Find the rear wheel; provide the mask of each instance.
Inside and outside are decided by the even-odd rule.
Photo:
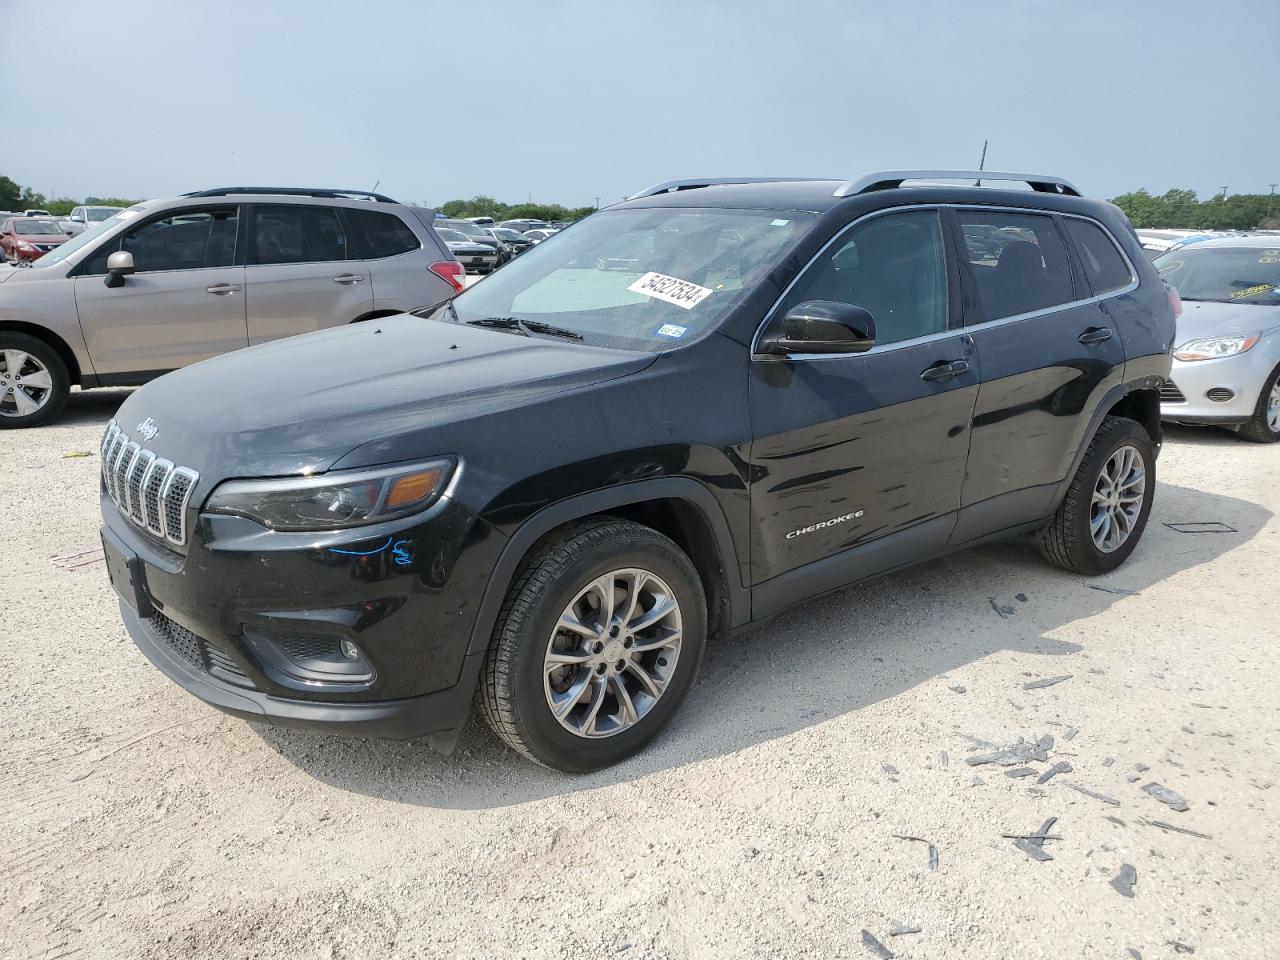
[[[479,698],[486,721],[509,746],[538,763],[567,772],[585,772],[612,765],[639,751],[667,725],[688,692],[701,662],[706,630],[705,597],[691,560],[671,541],[652,529],[626,521],[603,519],[585,524],[531,557],[507,595],[483,669]]]
[[[69,394],[70,384],[66,365],[56,350],[43,341],[28,335],[0,329],[0,429],[20,428],[36,426],[49,421],[60,412]]]
[[[1050,523],[1039,533],[1041,552],[1051,563],[1073,572],[1091,575],[1106,573],[1120,566],[1135,548],[1145,528],[1154,497],[1156,479],[1154,449],[1146,431],[1134,421],[1118,417],[1107,417],[1091,442],[1064,499]]]
[[[1238,434],[1241,438],[1252,442],[1269,443],[1280,441],[1280,366],[1278,366],[1264,384],[1251,419],[1240,427]]]

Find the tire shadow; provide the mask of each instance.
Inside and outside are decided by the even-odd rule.
[[[440,756],[423,743],[364,740],[337,749],[326,734],[253,725],[253,729],[279,754],[319,781],[346,790],[397,802],[449,809],[491,809],[589,789],[727,755],[810,727],[892,697],[1004,650],[1044,657],[1043,674],[1083,672],[1083,665],[1062,663],[1085,648],[1053,638],[1059,628],[1104,614],[1114,605],[1172,576],[1211,562],[1253,538],[1273,516],[1257,503],[1162,483],[1143,539],[1125,566],[1101,578],[1078,577],[1047,565],[1029,537],[977,547],[807,601],[744,634],[709,646],[698,681],[670,727],[640,755],[607,770],[577,777],[543,769],[502,746],[473,711],[453,756]],[[1235,529],[1230,533],[1179,533],[1165,523],[1217,520]],[[1105,649],[1110,640],[1103,628],[1094,644]],[[963,708],[971,714],[981,703],[966,701]],[[939,696],[955,696],[940,685]]]

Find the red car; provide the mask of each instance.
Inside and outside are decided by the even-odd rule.
[[[54,220],[34,217],[13,217],[0,224],[0,248],[6,261],[16,264],[34,261],[49,251],[70,239]]]

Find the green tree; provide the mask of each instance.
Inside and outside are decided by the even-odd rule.
[[[18,207],[21,196],[21,187],[15,181],[5,176],[0,175],[0,209],[7,210],[13,210]]]

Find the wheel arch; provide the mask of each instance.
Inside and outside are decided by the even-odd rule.
[[[8,330],[36,338],[47,344],[55,350],[66,365],[71,385],[79,385],[82,381],[82,373],[80,365],[74,352],[66,340],[49,328],[36,324],[24,321],[0,319],[0,330]]]
[[[741,583],[733,539],[725,516],[711,491],[698,481],[688,477],[665,477],[625,484],[587,493],[544,507],[524,521],[508,539],[484,589],[468,649],[469,657],[486,650],[503,602],[525,558],[536,548],[566,535],[581,520],[604,516],[626,519],[650,527],[670,538],[687,553],[698,571],[708,598],[708,633],[715,638],[750,620],[750,593]]]

